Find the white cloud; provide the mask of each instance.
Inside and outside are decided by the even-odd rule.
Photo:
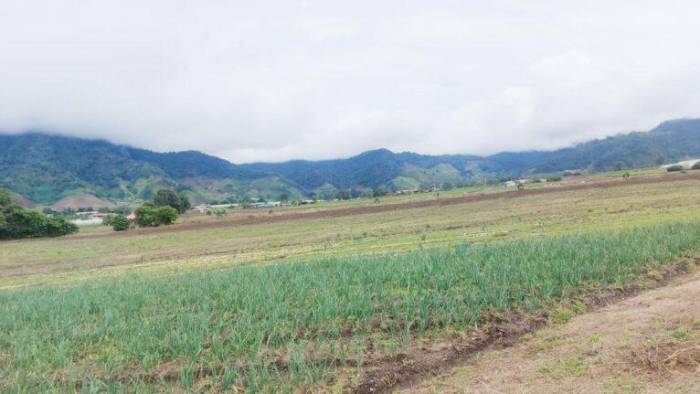
[[[700,9],[696,2],[618,1],[559,2],[553,1],[450,1],[320,2],[314,1],[210,2],[165,1],[137,2],[7,0],[0,3],[0,130],[7,132],[40,129],[79,136],[98,137],[158,150],[196,149],[222,156],[235,162],[347,156],[376,147],[432,153],[491,153],[503,150],[552,148],[618,131],[649,128],[667,118],[699,115],[700,54],[695,49],[700,36],[693,17]]]

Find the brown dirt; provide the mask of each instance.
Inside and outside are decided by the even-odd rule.
[[[647,176],[625,180],[616,179],[612,180],[592,180],[584,178],[573,178],[573,180],[537,189],[530,189],[478,194],[456,197],[439,198],[424,200],[356,207],[330,209],[307,212],[297,212],[277,214],[256,214],[217,221],[197,223],[183,223],[165,227],[151,228],[142,228],[124,232],[113,232],[76,235],[66,238],[77,239],[135,236],[151,233],[171,232],[239,226],[300,220],[324,219],[409,209],[446,206],[503,199],[511,199],[521,197],[590,189],[606,189],[620,186],[664,183],[691,180],[700,180],[700,171],[686,174],[664,174],[656,176]]]
[[[468,359],[463,358],[457,367],[419,382],[414,378],[400,388],[402,393],[693,393],[700,393],[700,272],[673,280],[670,285],[641,293],[617,303],[575,317],[567,323],[547,327],[522,337],[513,346],[505,347],[496,344]]]
[[[379,393],[388,392],[398,387],[408,387],[410,392],[422,386],[413,386],[421,379],[446,372],[457,365],[487,349],[498,349],[507,348],[517,343],[521,337],[544,326],[555,319],[555,307],[547,310],[529,314],[514,313],[507,316],[492,315],[485,317],[479,328],[463,334],[452,341],[434,344],[428,347],[415,348],[394,357],[376,358],[368,357],[368,362],[357,386],[348,387],[346,391],[356,393]],[[683,260],[678,263],[670,266],[660,272],[656,271],[650,272],[645,278],[622,289],[592,290],[585,293],[577,301],[578,305],[585,305],[588,310],[596,310],[623,299],[629,298],[652,286],[658,286],[668,283],[671,278],[687,272],[688,267],[696,265]],[[493,392],[521,392],[511,389]],[[424,392],[443,392],[439,390],[417,391]],[[700,292],[700,277],[698,277],[698,288]],[[472,392],[468,390],[456,392]],[[686,350],[685,354],[692,355]]]

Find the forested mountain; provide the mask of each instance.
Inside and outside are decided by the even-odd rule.
[[[161,187],[174,188],[189,194],[194,201],[238,201],[248,199],[295,199],[318,195],[325,197],[333,196],[339,189],[368,190],[376,188],[403,189],[435,184],[453,184],[492,181],[505,177],[552,173],[570,169],[600,171],[622,168],[646,167],[700,156],[700,120],[683,119],[664,122],[651,131],[622,134],[552,151],[506,152],[484,157],[469,155],[423,155],[409,152],[395,153],[385,149],[372,150],[347,159],[316,161],[297,160],[280,163],[259,163],[235,165],[225,160],[194,151],[161,153],[114,144],[101,140],[90,140],[37,133],[14,135],[0,135],[0,187],[8,189],[29,200],[43,204],[51,204],[61,199],[79,194],[87,194],[114,201],[148,199],[153,190]]]
[[[308,161],[298,160],[280,163],[264,163],[244,164],[240,167],[256,172],[274,173],[294,181],[306,189],[311,190],[326,184],[330,184],[338,188],[350,188],[361,186],[372,188],[388,184],[401,175],[409,175],[416,179],[422,178],[419,173],[409,174],[410,167],[414,167],[414,172],[426,171],[425,181],[429,183],[433,181],[440,169],[435,169],[441,165],[446,165],[462,169],[454,171],[452,175],[455,179],[466,178],[472,175],[466,169],[470,163],[481,160],[476,156],[465,155],[443,156],[429,156],[406,152],[402,153],[394,153],[386,149],[377,149],[346,159],[318,161]]]
[[[103,140],[91,140],[36,133],[26,133],[18,135],[0,135],[0,187],[8,189],[34,202],[50,204],[64,197],[80,193],[85,193],[113,200],[148,199],[153,189],[161,187],[175,187],[187,190],[189,181],[211,184],[220,180],[235,180],[240,183],[250,182],[263,177],[242,169],[225,160],[194,151],[167,153],[160,153],[113,144]]]
[[[484,157],[469,155],[442,155],[434,156],[411,153],[393,153],[385,149],[370,151],[348,159],[317,161],[292,161],[281,163],[266,163],[244,164],[239,166],[253,171],[276,173],[295,182],[308,191],[327,183],[343,189],[360,185],[372,187],[400,182],[426,183],[482,181],[529,174],[558,172],[573,169],[601,171],[623,168],[648,167],[689,157],[700,157],[700,119],[683,119],[664,122],[650,132],[635,132],[613,136],[576,145],[572,147],[551,151],[506,152]]]

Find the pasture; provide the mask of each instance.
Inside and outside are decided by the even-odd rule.
[[[370,211],[358,210],[335,216],[327,214],[333,210],[376,205],[374,201],[361,200],[290,208],[269,212],[233,212],[222,218],[189,216],[182,220],[203,225],[176,231],[164,230],[114,235],[101,229],[62,239],[12,241],[0,243],[0,389],[15,392],[54,391],[212,391],[293,392],[297,390],[353,390],[376,360],[397,355],[416,345],[448,340],[472,328],[489,323],[488,316],[547,309],[576,298],[583,289],[622,288],[645,272],[697,252],[700,246],[700,198],[697,178],[642,172],[633,177],[668,177],[662,182],[628,184],[619,182],[607,186],[565,190],[564,185],[537,185],[552,191],[506,198],[501,189],[454,189],[439,198],[495,193],[482,201]],[[433,195],[385,197],[379,204],[403,203],[438,198]],[[290,215],[276,220],[256,220],[250,216]],[[585,181],[607,183],[605,174]]]

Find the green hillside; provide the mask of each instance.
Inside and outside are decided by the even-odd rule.
[[[87,194],[114,201],[137,201],[149,199],[154,191],[161,188],[171,188],[186,192],[195,202],[243,199],[249,197],[277,198],[284,192],[295,197],[301,194],[298,188],[288,182],[279,181],[278,177],[255,174],[219,158],[192,151],[184,152],[158,153],[110,143],[102,140],[89,140],[37,133],[28,133],[17,135],[0,135],[0,187],[10,190],[30,201],[44,205],[50,205],[64,199]],[[269,185],[269,189],[264,187],[254,185]]]
[[[664,122],[649,132],[634,132],[592,141],[553,151],[506,152],[484,157],[469,155],[423,155],[409,152],[395,153],[385,149],[372,150],[347,159],[316,161],[297,160],[279,163],[259,163],[236,165],[225,160],[194,151],[161,153],[114,144],[103,140],[90,140],[37,133],[14,135],[0,135],[0,187],[8,189],[32,203],[49,205],[73,196],[92,195],[108,201],[138,201],[150,198],[152,193],[159,188],[173,188],[186,194],[195,202],[230,202],[252,200],[292,200],[310,197],[335,198],[341,189],[352,190],[356,196],[380,187],[393,190],[445,184],[464,184],[498,180],[507,177],[553,173],[574,169],[593,171],[646,167],[700,156],[700,120],[683,119]]]
[[[296,183],[306,190],[313,190],[325,184],[330,184],[338,188],[350,188],[358,186],[373,187],[385,186],[403,188],[411,186],[448,183],[493,181],[505,177],[516,177],[529,174],[550,173],[574,169],[593,171],[603,171],[621,168],[635,168],[655,166],[663,162],[671,162],[694,157],[700,157],[700,119],[682,119],[664,122],[650,132],[635,132],[613,136],[580,144],[567,148],[551,151],[506,152],[484,157],[469,155],[422,155],[408,152],[396,153],[383,149],[371,151],[346,159],[319,161],[292,161],[280,163],[263,163],[245,164],[238,166],[252,171],[275,173]]]

